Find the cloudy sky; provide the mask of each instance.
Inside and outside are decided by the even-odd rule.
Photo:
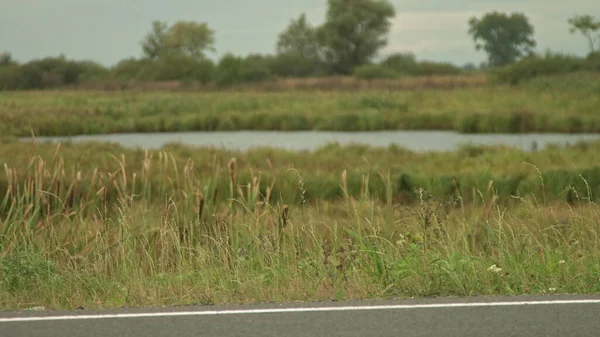
[[[325,14],[327,0],[221,0],[215,1],[195,0],[0,0],[0,51],[9,51],[17,60],[22,61],[64,53],[68,58],[93,60],[106,65],[113,65],[122,58],[141,56],[139,42],[149,29],[152,20],[158,19],[171,24],[178,20],[206,21],[216,32],[216,53],[210,56],[214,59],[229,51],[239,55],[251,53],[274,53],[277,35],[294,18],[304,11],[313,24],[322,24]],[[452,62],[461,65],[468,62],[479,63],[485,59],[485,54],[474,50],[474,44],[467,34],[469,18],[494,10],[506,12],[523,11],[533,23],[539,52],[548,49],[580,55],[587,54],[588,45],[583,36],[569,34],[567,19],[574,14],[591,14],[600,17],[600,1],[589,0],[392,0],[397,12],[389,38],[389,42],[382,54],[398,51],[412,51],[421,59]]]

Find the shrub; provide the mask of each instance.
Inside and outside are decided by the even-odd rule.
[[[240,74],[240,80],[244,82],[255,82],[267,80],[271,79],[273,77],[268,65],[270,60],[270,58],[261,55],[253,54],[246,57],[243,62],[242,70]]]
[[[243,58],[237,57],[230,53],[226,53],[221,59],[218,65],[216,72],[215,81],[217,85],[222,86],[227,86],[236,83],[240,81],[243,69]]]
[[[396,53],[389,56],[382,61],[382,66],[393,69],[397,72],[403,74],[410,74],[417,64],[416,57],[414,54],[409,52],[410,53]]]
[[[210,60],[199,60],[188,56],[180,55],[170,55],[162,58],[151,64],[152,70],[152,80],[157,81],[197,81],[204,84],[208,83],[213,79],[214,65]]]
[[[554,54],[548,53],[543,57],[533,55],[526,57],[517,62],[500,69],[493,72],[497,81],[514,85],[518,84],[523,81],[531,79],[539,76],[568,73],[578,71],[584,69],[585,64],[583,60],[576,57],[562,54]]]
[[[365,65],[354,68],[354,74],[357,78],[366,79],[394,78],[398,77],[399,75],[397,71],[391,68],[386,67],[381,65]]]
[[[325,75],[326,73],[324,64],[318,60],[304,58],[300,56],[288,54],[279,54],[268,61],[268,66],[272,74],[281,77],[292,77],[301,78],[321,76]]]
[[[79,83],[82,75],[85,71],[91,68],[84,63],[67,60],[64,56],[56,57],[49,57],[37,60],[33,60],[22,65],[18,65],[10,60],[7,56],[3,56],[2,63],[0,67],[0,87],[7,90],[36,89],[52,88],[64,85],[71,85]]]
[[[103,80],[107,79],[110,75],[110,70],[103,66],[97,63],[90,61],[82,61],[77,63],[80,71],[79,78],[81,82],[94,81]]]
[[[18,89],[28,89],[43,88],[43,71],[39,65],[32,63],[28,63],[23,65],[19,68],[19,82]]]
[[[441,63],[428,61],[424,61],[416,64],[409,74],[413,76],[422,76],[445,75],[452,75],[461,73],[462,71],[461,69],[449,63]]]
[[[219,86],[227,86],[238,83],[264,81],[274,78],[269,66],[269,65],[272,60],[270,57],[256,54],[252,54],[244,58],[228,53],[222,57],[217,68],[215,79],[216,84]]]
[[[67,60],[63,55],[56,57],[49,57],[42,59],[32,61],[26,64],[37,68],[37,71],[41,71],[42,82],[41,87],[52,87],[67,84],[77,84],[79,81],[79,77],[81,69],[77,62]]]
[[[0,90],[14,90],[23,89],[23,80],[22,71],[20,67],[16,65],[6,66],[0,67]]]
[[[429,61],[424,61],[418,62],[414,54],[412,53],[396,53],[387,57],[381,64],[386,67],[395,70],[398,74],[414,76],[450,75],[461,73],[463,70],[449,63],[441,63]]]
[[[588,70],[593,71],[600,72],[600,51],[596,51],[596,52],[591,53],[586,57],[585,62],[585,68]]]
[[[120,61],[112,70],[112,77],[119,80],[131,80],[140,79],[142,80],[151,78],[152,61],[147,59],[140,59],[130,58]]]

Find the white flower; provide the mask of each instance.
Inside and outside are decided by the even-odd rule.
[[[561,260],[557,262],[559,263],[557,264],[563,264],[567,262],[565,260]]]
[[[550,292],[555,292],[556,290],[556,288],[555,287],[551,287],[547,290]]]
[[[405,237],[403,237],[405,236],[401,234],[400,233],[399,238],[396,242],[397,245],[400,246],[401,246],[407,243],[407,241]]]
[[[487,269],[487,270],[491,272],[498,273],[503,270],[502,269],[502,268],[497,267],[495,264],[491,266]]]

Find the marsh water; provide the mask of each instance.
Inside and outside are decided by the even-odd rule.
[[[334,142],[344,145],[353,143],[386,147],[392,144],[414,151],[454,151],[461,145],[470,143],[474,145],[504,145],[516,147],[526,151],[542,149],[549,144],[564,145],[584,141],[600,139],[600,134],[469,134],[461,134],[449,131],[388,131],[366,132],[303,132],[237,131],[232,132],[139,133],[98,135],[85,135],[69,137],[37,137],[37,141],[48,141],[53,142],[69,140],[74,142],[89,141],[116,142],[126,147],[138,147],[152,149],[157,149],[168,143],[178,142],[195,146],[212,146],[228,149],[246,150],[253,147],[268,146],[291,150],[314,150],[329,143]]]

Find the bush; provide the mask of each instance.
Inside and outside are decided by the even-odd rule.
[[[152,74],[150,79],[154,81],[197,81],[204,84],[211,82],[213,78],[214,68],[214,64],[209,60],[200,60],[181,55],[171,55],[162,58],[154,62],[149,66],[152,68]]]
[[[0,67],[0,90],[16,90],[23,89],[23,79],[22,72],[20,67],[16,65],[6,66]]]
[[[90,61],[82,61],[77,63],[80,71],[79,78],[80,82],[96,81],[103,80],[107,79],[110,75],[110,70],[103,66],[97,63]]]
[[[88,62],[78,62],[67,60],[64,56],[54,57],[49,57],[31,61],[22,65],[18,65],[11,60],[8,54],[3,54],[0,67],[0,88],[7,90],[40,89],[52,88],[67,85],[74,85],[79,83],[86,72],[106,73],[106,69],[99,65]]]
[[[307,59],[296,55],[286,54],[280,54],[269,60],[268,67],[273,75],[283,77],[292,77],[301,78],[322,76],[326,74],[325,67],[323,63],[318,60]]]
[[[242,70],[240,74],[240,80],[244,82],[256,82],[268,80],[273,77],[269,67],[270,58],[257,54],[253,54],[246,57],[243,62]]]
[[[272,58],[256,54],[252,54],[244,58],[228,53],[221,58],[216,72],[215,81],[218,86],[227,86],[239,83],[264,81],[274,78],[269,66]]]
[[[118,80],[149,80],[152,76],[152,61],[148,59],[140,59],[130,58],[120,61],[112,70],[112,77]]]
[[[586,70],[600,72],[600,51],[595,51],[597,52],[591,53],[586,57],[585,62],[585,66]]]
[[[218,65],[216,73],[215,81],[218,86],[226,86],[231,85],[235,83],[240,82],[242,76],[243,66],[243,58],[237,57],[230,53],[226,53],[221,59]]]
[[[413,76],[451,75],[457,74],[462,72],[462,69],[449,63],[442,63],[427,61],[418,62],[414,54],[412,53],[397,53],[389,56],[382,62],[382,66],[393,69],[399,74]]]
[[[391,68],[385,66],[379,65],[365,65],[354,68],[354,74],[357,78],[366,79],[394,78],[397,78],[399,75],[397,71]]]
[[[53,87],[63,85],[77,84],[79,81],[79,76],[81,72],[81,66],[76,62],[67,60],[63,55],[56,57],[48,57],[43,59],[31,61],[26,65],[36,67],[41,71],[42,83],[42,88]]]
[[[18,89],[34,89],[43,87],[43,71],[39,65],[32,63],[28,63],[19,67],[19,79],[17,85]]]
[[[515,85],[527,80],[540,76],[558,74],[562,74],[579,71],[585,69],[585,63],[582,59],[572,56],[561,54],[553,54],[549,53],[542,57],[537,55],[533,55],[526,57],[515,63],[509,65],[493,72],[498,82]]]
[[[413,53],[396,53],[387,57],[381,64],[386,67],[393,69],[400,74],[404,74],[408,75],[412,73],[417,64],[416,57]]]
[[[415,76],[422,76],[445,75],[453,75],[461,73],[463,70],[449,63],[439,63],[435,62],[425,61],[417,63],[413,69],[411,70],[410,75]]]

